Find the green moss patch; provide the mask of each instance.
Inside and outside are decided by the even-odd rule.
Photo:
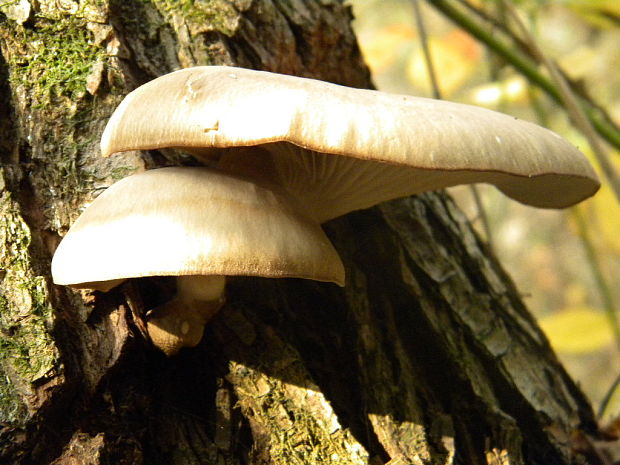
[[[44,18],[37,20],[35,28],[26,28],[15,25],[11,29],[15,36],[15,43],[25,48],[20,53],[12,55],[11,68],[17,72],[12,78],[17,85],[22,85],[31,92],[31,97],[36,105],[43,106],[52,103],[57,97],[66,97],[74,101],[86,94],[87,80],[96,61],[105,59],[105,50],[95,43],[93,34],[83,26],[84,21],[73,16],[60,20],[51,20]]]

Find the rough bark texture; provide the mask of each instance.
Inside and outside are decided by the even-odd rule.
[[[338,0],[71,0],[30,2],[23,0],[0,5],[0,259],[0,462],[26,464],[302,464],[306,463],[413,464],[584,464],[588,460],[578,445],[597,432],[591,408],[559,363],[509,280],[447,196],[436,193],[394,202],[333,221],[325,227],[347,265],[347,288],[307,281],[236,278],[228,286],[228,304],[208,327],[200,346],[169,359],[151,349],[137,330],[127,297],[139,295],[147,308],[159,300],[166,286],[156,280],[142,280],[105,294],[78,292],[51,284],[49,265],[56,244],[86,203],[114,181],[138,169],[193,161],[173,153],[132,153],[104,160],[99,157],[97,144],[107,118],[124,94],[139,84],[180,67],[207,64],[228,64],[313,77],[357,87],[369,87],[371,82],[350,27],[351,11]]]

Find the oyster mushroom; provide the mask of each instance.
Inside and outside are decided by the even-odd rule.
[[[175,191],[188,192],[181,202],[196,204],[191,211],[204,210],[199,216],[219,215],[249,231],[259,222],[229,200],[224,208],[218,196],[193,197],[193,190],[212,192],[208,184],[231,178],[255,187],[255,197],[266,188],[278,201],[271,214],[285,216],[299,237],[308,234],[307,247],[321,250],[320,260],[305,254],[303,270],[266,266],[246,252],[228,259],[236,264],[234,269],[208,266],[207,275],[241,274],[267,276],[291,276],[344,283],[344,271],[336,252],[320,230],[319,224],[354,210],[366,208],[387,200],[460,184],[489,182],[516,201],[542,208],[564,208],[592,196],[599,187],[597,176],[582,153],[555,133],[534,124],[482,108],[443,101],[345,87],[309,79],[237,68],[212,66],[183,69],[158,78],[132,91],[113,113],[100,143],[104,157],[121,151],[171,148],[184,149],[215,170],[186,168],[155,170],[160,173],[193,172],[191,184],[176,183]],[[64,274],[83,258],[81,250],[100,247],[105,234],[99,232],[68,253],[69,245],[84,223],[80,217],[58,249],[53,270],[55,283],[94,287],[101,279],[97,273],[68,277]],[[198,343],[183,333],[185,315],[202,312],[189,305],[174,305],[155,313],[159,325],[179,338],[174,347]],[[195,227],[178,242],[185,256],[192,240],[215,251],[238,243],[225,235],[234,229],[228,225],[218,233],[198,233]],[[223,280],[203,277],[187,285],[179,284],[181,301],[185,293],[203,292],[196,283],[204,283],[208,297],[201,297],[203,303],[223,294]],[[154,250],[178,241],[171,235],[139,233],[133,241],[149,236],[148,245],[139,247],[148,262]],[[277,248],[293,253],[300,242],[269,221],[273,228],[260,239],[269,241],[269,233],[278,237]],[[136,276],[173,274],[169,268],[118,275],[109,271],[106,279],[118,280]],[[161,188],[156,182],[149,188],[137,189],[132,196],[142,197]],[[118,226],[112,249],[132,226]],[[204,271],[182,265],[182,275],[197,275]],[[158,198],[173,211],[176,196]],[[200,336],[207,317],[200,316],[195,324]],[[132,209],[139,219],[144,206],[141,200]],[[90,263],[108,259],[103,250]],[[262,255],[258,241],[249,249]],[[146,173],[128,179],[157,176]],[[106,214],[96,221],[103,225]],[[114,185],[107,191],[122,190]],[[114,269],[114,259],[106,269]],[[256,272],[264,267],[268,274]],[[158,344],[167,353],[174,352]]]

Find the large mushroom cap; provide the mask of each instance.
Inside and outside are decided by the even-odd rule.
[[[344,270],[340,258],[318,224],[299,213],[300,209],[290,205],[290,200],[276,191],[239,178],[203,168],[173,167],[153,170],[127,177],[114,184],[100,195],[76,221],[59,246],[52,261],[52,273],[55,283],[102,290],[106,290],[127,278],[148,276],[221,275],[241,275],[271,277],[294,277],[333,282],[344,285]]]
[[[597,177],[586,158],[573,146],[553,132],[528,122],[482,108],[449,102],[345,87],[315,80],[237,68],[212,66],[184,69],[158,78],[140,87],[127,96],[112,116],[102,137],[102,153],[106,156],[120,151],[169,147],[183,148],[197,154],[216,148],[264,145],[276,163],[275,169],[282,185],[310,205],[311,212],[321,221],[392,198],[462,183],[489,182],[519,202],[540,207],[566,207],[593,195],[599,187]],[[282,142],[298,147],[282,150]],[[352,156],[356,161],[332,155]]]

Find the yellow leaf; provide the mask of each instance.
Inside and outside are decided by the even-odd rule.
[[[613,342],[613,334],[606,316],[602,311],[586,307],[572,307],[543,318],[539,322],[555,350],[560,353],[581,354],[603,349]]]

